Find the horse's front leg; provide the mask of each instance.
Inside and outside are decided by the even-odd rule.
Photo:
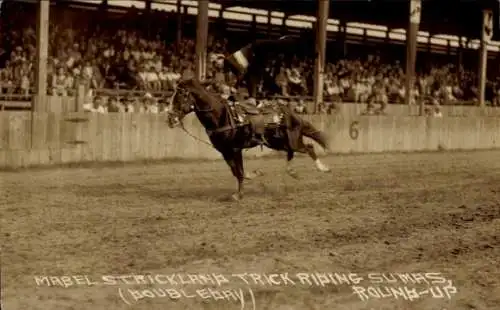
[[[299,177],[297,173],[293,167],[292,166],[292,161],[294,157],[294,151],[290,150],[288,150],[287,153],[287,157],[286,172],[292,177],[296,179],[300,178]]]
[[[238,183],[237,192],[232,195],[232,199],[237,201],[243,198],[243,187],[244,173],[242,155],[242,150],[233,150],[231,151],[227,151],[222,154],[226,162],[230,167],[233,174],[236,178]]]

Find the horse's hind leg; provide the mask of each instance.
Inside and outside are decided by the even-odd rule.
[[[314,146],[312,144],[308,143],[307,143],[303,145],[306,153],[309,155],[314,162],[317,169],[322,172],[329,172],[330,170],[330,168],[323,163],[318,157],[314,150]]]
[[[304,143],[302,135],[301,137],[299,137],[297,152],[308,154],[314,162],[317,169],[318,170],[322,172],[329,172],[330,168],[323,163],[318,157],[315,151],[314,152],[314,147],[312,144],[308,143]]]

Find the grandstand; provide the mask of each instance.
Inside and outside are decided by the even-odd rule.
[[[87,86],[88,106],[103,111],[117,101],[122,107],[134,102],[139,110],[162,111],[162,100],[169,94],[177,79],[195,74],[194,54],[197,6],[197,1],[102,1],[59,1],[51,6],[48,76],[49,95],[74,96],[79,82]],[[388,19],[386,2],[376,2],[380,11],[374,11],[373,4],[358,2],[351,5],[334,1],[328,24],[328,38],[325,95],[332,101],[355,102],[365,103],[382,87],[384,93],[376,95],[389,103],[403,103],[405,94],[406,22],[402,17]],[[427,98],[429,103],[448,104],[476,103],[478,95],[478,27],[456,27],[463,15],[473,9],[478,12],[470,21],[480,25],[480,9],[467,6],[450,13],[445,27],[436,28],[436,23],[428,22],[436,17],[424,9],[422,25],[417,37],[417,81],[415,85],[413,103]],[[253,38],[312,33],[314,9],[305,5],[283,13],[283,6],[266,7],[242,1],[245,6],[231,7],[224,1],[215,1],[209,5],[210,31],[207,70],[209,77],[219,80],[220,92],[226,92],[233,86],[234,78],[221,73],[215,60],[217,55],[222,55]],[[2,107],[29,107],[22,101],[29,101],[33,92],[34,78],[36,1],[2,1],[1,38],[3,49],[0,59],[0,91],[3,101]],[[313,94],[313,60],[307,55],[293,55],[275,75],[284,97],[295,96],[309,97]],[[493,41],[487,46],[489,62],[485,97],[489,105],[499,105],[498,73],[500,42]],[[391,7],[405,17],[404,6]],[[146,94],[158,100],[141,100]],[[150,109],[150,102],[160,107]],[[374,86],[377,80],[383,87]],[[446,36],[440,31],[450,31]]]

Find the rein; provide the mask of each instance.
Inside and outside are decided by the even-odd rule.
[[[181,129],[189,136],[198,141],[211,147],[214,147],[212,143],[207,142],[204,140],[192,134],[186,129],[185,129],[184,125],[182,121],[180,121]]]
[[[228,130],[235,129],[241,126],[241,125],[234,124],[234,123],[230,115],[230,124],[224,126],[213,130],[206,130],[207,133],[210,137],[213,133],[226,131]],[[206,141],[200,138],[193,134],[192,134],[186,129],[182,120],[180,120],[180,127],[187,135],[196,140],[200,142],[213,148],[215,148],[213,144]],[[200,109],[195,105],[193,105],[194,111],[196,112],[200,112],[204,113],[211,112],[215,109],[211,108],[207,109]],[[169,105],[171,107],[173,103],[173,100],[178,90],[177,88],[174,92],[174,94],[171,98]]]

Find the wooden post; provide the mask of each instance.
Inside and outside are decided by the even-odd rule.
[[[346,28],[347,28],[347,24],[345,20],[341,20],[339,26],[340,27],[339,31],[341,34],[341,38],[340,42],[341,46],[342,58],[344,58],[346,57],[348,52],[347,37]]]
[[[320,103],[323,103],[324,80],[324,72],[326,52],[326,45],[327,29],[329,13],[329,1],[317,0],[318,4],[318,8],[316,22],[316,53],[315,57],[314,80],[314,101],[309,104],[308,111],[310,113],[316,113]]]
[[[152,26],[151,28],[152,4],[152,0],[145,0],[145,10],[146,24],[147,36],[150,37],[152,32],[151,30]]]
[[[34,101],[32,107],[32,111],[41,111],[45,110],[44,106],[46,101],[47,93],[47,70],[48,52],[49,30],[49,17],[50,1],[40,1],[38,4],[37,36],[37,47],[36,70],[36,80]]]
[[[196,75],[199,81],[204,81],[206,77],[206,68],[207,52],[208,28],[209,24],[208,19],[208,14],[209,4],[208,0],[199,0],[198,3],[197,28],[196,47]]]
[[[75,100],[76,101],[75,112],[81,112],[83,111],[83,107],[86,101],[86,88],[84,84],[83,83],[79,83],[77,84]]]
[[[463,67],[463,63],[464,45],[464,41],[462,36],[460,36],[459,39],[459,45],[457,51],[457,55],[456,60],[457,64],[457,68],[460,69]]]
[[[181,42],[182,38],[183,14],[183,7],[181,3],[181,0],[177,0],[176,4],[177,14],[177,20],[176,39],[176,43],[179,45]]]
[[[287,30],[286,21],[287,21],[289,16],[286,13],[282,18],[282,22],[280,31],[282,36],[286,35],[287,34]]]
[[[252,35],[252,40],[255,40],[257,37],[257,20],[256,22],[257,17],[256,14],[252,14],[252,23],[251,27]]]
[[[271,21],[272,17],[272,11],[270,10],[268,10],[267,17],[267,36],[270,37],[271,35],[272,29],[272,25]]]
[[[415,69],[417,50],[417,37],[419,29],[419,25],[421,18],[421,0],[410,0],[409,16],[409,20],[408,27],[406,33],[407,40],[406,71],[405,104],[408,105],[410,104],[413,93],[414,84],[415,80]],[[424,110],[423,106],[424,104],[424,100],[421,100],[420,105],[420,115],[423,115]]]
[[[479,95],[478,102],[480,106],[485,106],[485,91],[486,83],[487,75],[486,77],[487,56],[488,52],[487,48],[491,40],[493,33],[493,14],[491,10],[483,10],[483,23],[481,39],[480,43],[479,56],[479,86],[478,84]]]
[[[32,100],[30,127],[31,132],[30,139],[30,148],[35,147],[35,133],[36,129],[35,122],[35,113],[43,111],[46,109],[47,87],[47,63],[48,59],[49,23],[49,17],[50,1],[41,1],[38,3],[37,22],[37,47],[36,70],[35,76],[36,82],[35,89],[35,93]]]

